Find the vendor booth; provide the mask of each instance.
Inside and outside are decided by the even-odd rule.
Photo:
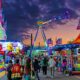
[[[80,33],[79,36],[71,43],[75,44],[79,44],[79,47],[73,50],[72,53],[73,65],[73,69],[72,74],[80,74]],[[76,51],[76,52],[75,53],[75,51]]]

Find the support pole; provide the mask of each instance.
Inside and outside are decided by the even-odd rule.
[[[31,32],[31,48],[33,45],[33,36]]]
[[[32,56],[33,44],[33,36],[31,32],[31,47],[30,51],[31,63],[31,79],[32,77]]]

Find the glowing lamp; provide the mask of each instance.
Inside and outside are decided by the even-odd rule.
[[[7,46],[7,50],[10,51],[14,50],[13,49],[13,47],[9,46]]]
[[[12,48],[12,43],[8,43],[7,46],[11,46]]]
[[[18,47],[16,47],[16,53],[19,53],[20,52],[20,48]]]
[[[13,51],[13,47],[11,43],[8,43],[7,48],[8,51]]]

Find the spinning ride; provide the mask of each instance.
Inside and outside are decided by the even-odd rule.
[[[39,30],[40,31],[45,44],[44,47],[48,48],[49,47],[46,37],[43,27],[43,25],[47,24],[53,20],[49,20],[44,22],[40,20],[37,22],[37,24],[38,26],[35,37],[34,36],[33,47],[34,45],[33,49],[34,48],[36,47],[34,46],[38,35],[39,34]],[[48,50],[43,50],[46,52]],[[40,44],[39,42],[39,46],[40,48]],[[38,49],[38,51],[39,51],[39,50]]]

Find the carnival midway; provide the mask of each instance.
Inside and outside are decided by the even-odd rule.
[[[6,18],[5,17],[2,11],[2,7],[1,0],[0,1],[0,80],[80,80],[80,77],[76,75],[80,75],[80,34],[72,41],[68,42],[65,44],[63,44],[63,40],[60,36],[60,38],[56,38],[55,43],[57,44],[53,45],[53,41],[52,38],[47,39],[45,33],[44,28],[43,30],[43,25],[50,23],[53,20],[44,21],[40,20],[36,22],[36,24],[38,27],[36,31],[35,37],[32,36],[35,34],[31,34],[30,37],[30,42],[31,42],[30,46],[28,46],[24,45],[22,41],[14,41],[16,40],[11,41],[7,40],[6,29],[7,27],[5,26],[6,22],[4,18]],[[39,32],[41,33],[42,37],[43,40],[45,45],[43,46],[40,45],[40,42],[38,46],[37,47],[35,43],[38,36]],[[80,29],[80,20],[79,23],[77,27],[77,29]]]

